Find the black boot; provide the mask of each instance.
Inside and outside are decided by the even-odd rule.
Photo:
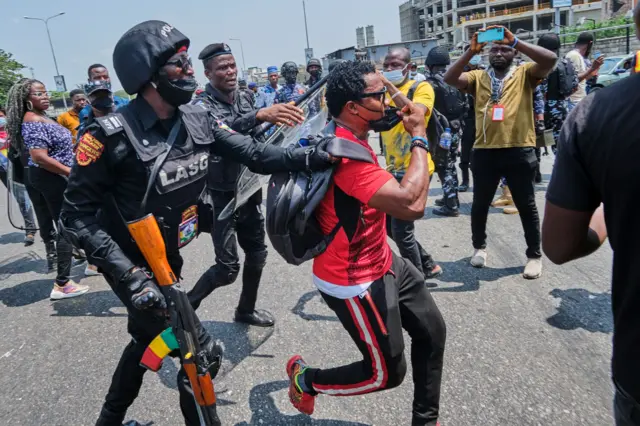
[[[458,191],[460,192],[464,192],[468,191],[469,187],[469,172],[468,168],[461,168],[462,178],[462,184],[458,186]]]
[[[449,217],[458,217],[459,215],[459,209],[457,208],[452,208],[446,205],[445,205],[437,209],[434,209],[433,212],[435,215]]]
[[[111,411],[103,406],[101,410],[100,414],[95,426],[118,426],[122,425],[126,412],[122,413],[116,413]],[[139,422],[134,421],[134,425]],[[127,422],[128,426],[130,422]]]
[[[245,323],[251,325],[263,327],[270,327],[274,325],[275,321],[273,316],[266,310],[255,309],[260,279],[262,274],[263,266],[249,265],[245,264],[242,275],[243,287],[238,306],[235,313],[235,321]]]
[[[433,213],[438,216],[455,217],[459,216],[459,202],[457,196],[453,197],[445,198],[445,204],[438,209],[434,209]]]
[[[47,266],[48,272],[51,272],[57,269],[57,252],[56,248],[55,241],[50,241],[45,243]]]
[[[445,205],[445,201],[444,197],[443,198],[437,199],[436,198],[435,205],[438,206],[443,206]]]

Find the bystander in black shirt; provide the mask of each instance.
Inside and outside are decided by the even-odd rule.
[[[612,306],[614,325],[612,371],[614,380],[636,401],[640,401],[640,215],[640,170],[637,165],[640,154],[640,106],[640,75],[633,75],[582,100],[568,117],[563,127],[558,144],[558,153],[547,194],[547,200],[558,207],[575,211],[592,212],[603,202],[605,218],[610,244],[614,252],[612,284]]]

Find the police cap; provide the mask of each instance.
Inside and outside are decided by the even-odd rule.
[[[113,55],[113,62],[115,71],[125,91],[131,95],[138,93],[152,78],[155,73],[166,63],[168,59],[182,49],[187,49],[190,44],[190,40],[173,26],[162,21],[151,20],[136,25],[125,33],[116,44]]]
[[[111,88],[111,84],[109,81],[101,80],[97,80],[95,81],[91,81],[84,85],[84,93],[89,96],[99,91],[105,91],[109,93],[112,92]]]
[[[204,62],[214,57],[229,54],[233,54],[230,48],[227,44],[223,43],[215,43],[207,46],[199,53],[198,59]]]
[[[427,56],[425,63],[428,66],[449,65],[451,61],[448,49],[443,46],[436,46],[430,50]]]

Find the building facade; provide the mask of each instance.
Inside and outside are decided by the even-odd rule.
[[[359,49],[355,46],[350,47],[338,50],[328,54],[322,58],[324,70],[328,70],[329,65],[334,61],[340,59],[355,61],[360,60],[373,61],[377,66],[381,66],[385,56],[391,48],[398,47],[406,47],[410,51],[412,59],[419,64],[423,64],[429,51],[438,44],[437,38],[428,38],[419,40],[367,46],[363,48]]]
[[[469,40],[478,29],[492,25],[504,25],[513,32],[529,32],[533,37],[554,28],[554,10],[551,0],[410,0],[399,6],[400,25],[402,41],[407,40],[423,34],[423,38],[436,37],[444,44],[455,44]],[[598,21],[610,17],[612,12],[611,0],[572,0],[572,6],[560,9],[561,17],[560,26],[574,26],[581,17]]]

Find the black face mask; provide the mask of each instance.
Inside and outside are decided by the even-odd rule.
[[[175,107],[186,104],[191,101],[193,94],[197,88],[197,81],[193,76],[183,79],[175,79],[171,80],[163,73],[159,73],[156,85],[156,89],[162,98],[170,104]]]
[[[397,113],[401,109],[393,107],[384,110],[384,115],[381,119],[373,120],[368,121],[370,129],[376,132],[383,132],[388,131],[392,129],[403,120]]]
[[[310,76],[315,79],[319,79],[321,77],[322,71],[321,69],[317,69],[319,70],[314,70],[309,72]]]
[[[109,113],[113,111],[114,102],[111,96],[103,96],[94,100],[91,104],[91,106],[101,112],[105,113]]]

